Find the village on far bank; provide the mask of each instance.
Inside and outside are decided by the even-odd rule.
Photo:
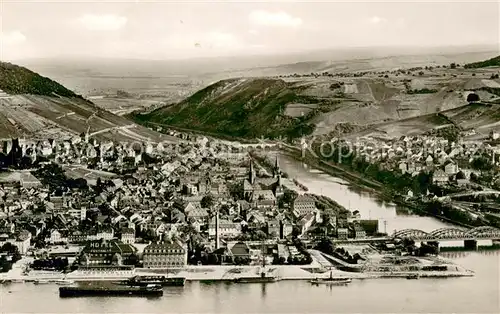
[[[64,272],[101,269],[182,269],[190,265],[309,265],[319,262],[310,249],[314,248],[334,256],[337,262],[351,265],[362,264],[369,250],[350,250],[335,246],[332,241],[384,237],[386,230],[379,230],[379,220],[362,219],[357,210],[350,211],[329,198],[308,193],[300,183],[300,178],[290,178],[281,171],[279,153],[256,149],[249,151],[237,145],[233,146],[224,141],[172,132],[181,139],[174,143],[145,143],[139,146],[103,142],[89,138],[88,134],[58,142],[52,140],[35,142],[23,139],[5,141],[0,161],[5,171],[1,173],[0,204],[0,272],[9,273],[17,261],[29,260],[22,272],[45,270]],[[409,243],[396,242],[378,248],[383,251],[425,255]]]

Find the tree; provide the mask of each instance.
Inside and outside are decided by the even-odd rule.
[[[493,167],[492,166],[490,162],[486,157],[482,156],[478,157],[477,157],[472,160],[471,165],[472,168],[478,170],[489,170]]]
[[[456,63],[451,63],[450,66],[451,69],[456,69],[457,65]]]
[[[12,262],[14,263],[21,259],[21,255],[18,249],[18,247],[9,242],[6,242],[0,249],[0,253],[7,253],[7,254],[12,256]]]
[[[464,173],[463,171],[459,171],[456,175],[456,179],[458,180],[460,179],[464,179],[466,178]]]
[[[214,204],[214,199],[212,195],[210,194],[208,194],[203,197],[200,203],[200,204],[202,207],[203,208],[212,208]]]
[[[467,98],[467,102],[475,102],[480,101],[480,100],[479,96],[475,93],[471,93],[469,94],[468,94]]]

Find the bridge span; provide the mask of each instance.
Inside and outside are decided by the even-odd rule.
[[[411,239],[415,241],[428,241],[432,242],[476,240],[495,240],[500,239],[500,229],[488,226],[482,226],[470,229],[460,228],[443,228],[435,230],[431,232],[426,232],[416,229],[407,229],[396,231],[392,236],[392,238],[398,238],[402,239],[404,238]]]

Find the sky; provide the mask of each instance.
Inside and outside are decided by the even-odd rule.
[[[138,59],[168,59],[286,53],[310,50],[356,47],[407,46],[430,47],[454,45],[490,45],[499,43],[500,21],[500,0],[487,2],[470,2],[456,1],[438,2],[421,0],[417,2],[401,1],[376,2],[372,1],[343,2],[339,1],[220,1],[70,1],[0,0],[0,60],[61,57],[96,57]]]

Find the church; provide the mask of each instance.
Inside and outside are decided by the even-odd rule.
[[[278,156],[277,155],[273,171],[273,178],[267,178],[257,177],[254,165],[253,159],[250,159],[249,171],[248,176],[243,183],[243,192],[245,199],[251,202],[255,202],[259,200],[271,200],[276,201],[276,199],[283,195],[284,191],[282,184],[282,174],[280,169]]]

